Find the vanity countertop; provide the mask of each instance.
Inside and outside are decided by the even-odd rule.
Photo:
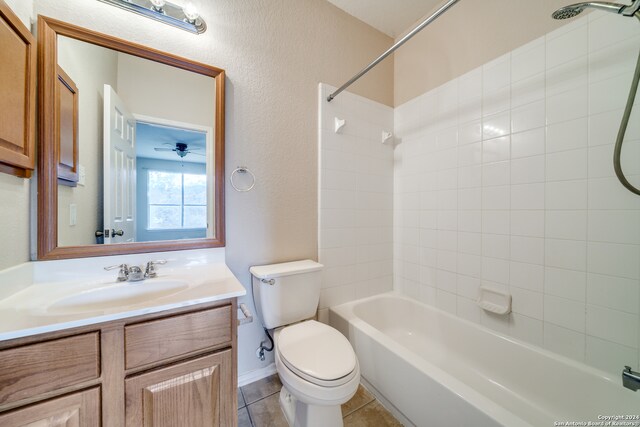
[[[245,295],[247,291],[229,269],[223,261],[214,263],[191,263],[173,268],[164,266],[159,270],[156,278],[135,282],[117,282],[115,271],[89,279],[79,278],[56,282],[41,281],[20,287],[9,295],[4,295],[0,301],[0,341],[18,338],[76,327],[89,325],[198,304],[228,299]]]

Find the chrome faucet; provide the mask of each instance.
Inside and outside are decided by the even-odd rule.
[[[157,272],[155,268],[158,265],[163,265],[167,263],[167,261],[165,260],[159,260],[155,261],[151,261],[147,262],[145,270],[145,278],[154,278],[157,276]]]
[[[622,376],[623,386],[631,390],[636,391],[640,388],[640,373],[633,371],[630,366],[625,366],[625,368],[622,372]]]
[[[130,282],[141,281],[148,278],[153,278],[157,277],[157,272],[154,266],[166,264],[167,260],[159,260],[155,261],[149,261],[144,269],[141,267],[136,265],[130,266],[126,264],[122,264],[105,267],[103,268],[108,271],[110,270],[119,269],[118,275],[116,280],[119,282],[128,281]]]

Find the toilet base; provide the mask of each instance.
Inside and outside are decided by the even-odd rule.
[[[324,406],[307,404],[297,399],[283,386],[280,393],[280,405],[287,421],[290,427],[343,427],[343,422],[341,409],[341,405],[332,405]]]

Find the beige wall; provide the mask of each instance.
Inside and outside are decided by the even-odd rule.
[[[213,127],[215,110],[215,82],[212,78],[125,54],[118,54],[118,94],[133,114],[149,116],[168,120]]]
[[[394,68],[395,106],[399,105],[432,89],[528,42],[568,22],[552,20],[550,14],[558,8],[572,2],[567,0],[462,0],[402,47],[395,53]]]
[[[227,71],[226,166],[226,199],[227,263],[251,293],[249,265],[317,257],[317,94],[319,81],[338,86],[392,43],[390,38],[351,17],[323,0],[200,0],[194,2],[206,19],[209,29],[204,35],[196,36],[96,1],[76,0],[39,0],[36,4],[36,12],[223,68]],[[393,62],[387,61],[356,85],[352,91],[388,105],[393,103]],[[263,336],[259,322],[240,327],[240,373],[267,365],[272,359],[260,363],[255,356],[255,350]],[[238,165],[245,165],[255,173],[257,180],[256,189],[247,193],[236,193],[228,183],[228,174]]]
[[[95,231],[102,228],[103,218],[103,181],[102,176],[103,152],[103,101],[104,83],[109,84],[117,91],[117,80],[118,54],[114,51],[65,37],[58,37],[58,63],[78,87],[79,99],[79,164],[85,168],[85,184],[72,187],[58,185],[58,241],[60,246],[95,244]],[[70,204],[75,204],[77,211],[77,225],[69,226]]]
[[[30,255],[29,248],[29,230],[30,180],[16,177],[0,173],[0,220],[2,224],[0,228],[0,242],[6,242],[0,249],[0,270],[29,260]],[[26,26],[30,29],[30,17],[32,13],[33,0],[5,0]]]

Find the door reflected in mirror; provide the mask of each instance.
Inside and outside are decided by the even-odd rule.
[[[210,77],[59,35],[57,39],[58,65],[78,89],[78,177],[76,181],[58,181],[58,246],[70,246],[206,238],[214,238],[214,164],[214,149],[216,82]]]

